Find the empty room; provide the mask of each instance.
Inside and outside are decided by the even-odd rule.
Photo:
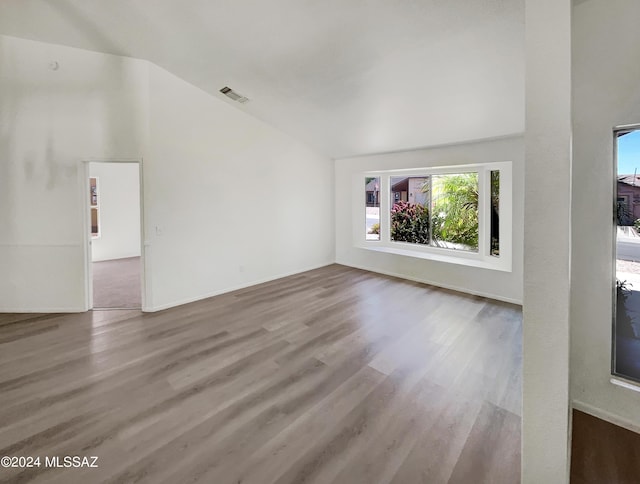
[[[640,314],[635,308],[640,250],[636,184],[640,162],[640,4],[634,0],[271,1],[243,0],[3,0],[0,4],[0,483],[279,483],[393,484],[636,483],[640,474]]]

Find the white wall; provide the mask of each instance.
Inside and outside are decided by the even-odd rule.
[[[87,199],[83,160],[143,159],[145,210],[145,305],[151,311],[334,262],[333,187],[333,162],[286,135],[147,62],[3,36],[0,45],[0,311],[80,311],[87,308],[84,278],[85,236],[83,209]],[[48,68],[52,61],[58,62],[58,70]]]
[[[145,223],[148,236],[147,258],[152,268],[146,279],[154,294],[146,299],[150,309],[159,309],[289,274],[332,263],[334,258],[333,189],[333,163],[283,133],[215,98],[158,67],[150,65],[150,149],[144,165]]]
[[[99,237],[92,239],[92,261],[101,261],[140,256],[141,252],[140,237],[140,188],[139,163],[103,162],[92,162],[90,166],[90,176],[97,177],[98,189]]]
[[[366,156],[335,160],[336,172],[335,181],[336,193],[336,261],[342,264],[411,279],[431,284],[518,303],[522,301],[523,189],[524,153],[523,140],[521,136],[495,140],[462,144],[404,152]],[[513,269],[510,273],[430,260],[419,259],[393,254],[377,252],[355,247],[353,243],[352,204],[364,202],[364,195],[355,198],[352,189],[352,178],[366,171],[438,166],[445,166],[497,161],[513,161]]]
[[[87,202],[82,161],[92,158],[140,158],[143,152],[146,112],[147,64],[141,61],[48,44],[0,36],[0,311],[79,311],[85,308],[83,204]],[[58,62],[58,70],[52,70],[49,63]]]
[[[576,5],[573,12],[573,194],[572,209],[573,218],[571,319],[571,387],[574,406],[632,428],[640,428],[640,393],[610,384],[610,376],[613,263],[612,258],[613,142],[612,127],[623,124],[640,123],[640,30],[637,23],[640,18],[640,3],[636,0],[588,0]]]

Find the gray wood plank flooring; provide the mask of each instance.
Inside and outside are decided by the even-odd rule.
[[[519,307],[332,264],[327,267],[149,315],[133,310],[92,312],[81,314],[0,314],[0,456],[98,456],[98,468],[54,468],[50,467],[0,468],[0,482],[93,483],[343,483],[347,484],[372,483],[518,483],[520,476],[521,316]]]

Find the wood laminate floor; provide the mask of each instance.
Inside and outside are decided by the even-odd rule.
[[[65,315],[0,315],[0,456],[41,456],[41,467],[0,469],[0,482],[94,483],[109,482],[250,484],[287,483],[403,484],[424,483],[518,483],[520,473],[521,309],[514,306],[336,265],[330,266],[158,313],[144,314],[137,311],[112,311]],[[44,457],[98,456],[97,468],[45,468]]]

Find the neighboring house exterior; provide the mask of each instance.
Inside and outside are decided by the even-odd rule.
[[[379,207],[379,195],[380,183],[379,178],[374,178],[366,184],[366,207]]]
[[[428,199],[428,189],[426,193],[423,190],[424,184],[428,182],[429,178],[427,177],[407,177],[403,178],[392,178],[391,183],[392,204],[401,201],[424,205]]]
[[[617,206],[623,208],[619,213],[619,223],[622,225],[633,225],[634,221],[640,218],[640,175],[619,175],[617,178]]]

